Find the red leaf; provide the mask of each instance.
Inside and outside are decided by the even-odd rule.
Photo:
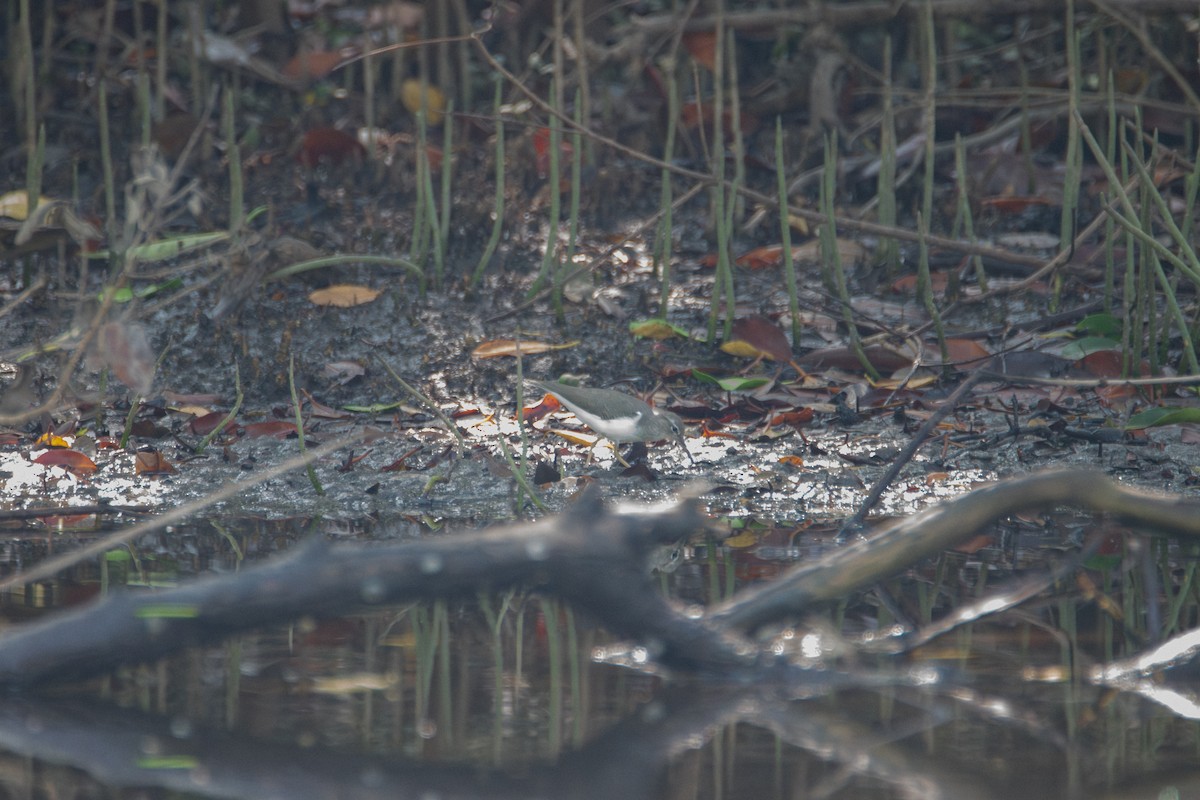
[[[333,128],[316,128],[305,133],[297,159],[304,167],[313,168],[323,161],[337,166],[348,159],[359,159],[366,156],[365,148],[354,136]]]
[[[202,416],[196,417],[189,422],[188,429],[194,435],[204,436],[216,429],[227,416],[227,412],[212,412]],[[231,419],[230,423],[225,426],[224,430],[228,431],[235,423]]]
[[[34,459],[34,463],[46,466],[54,466],[61,467],[79,476],[87,475],[96,472],[97,466],[90,458],[80,452],[71,450],[55,449],[46,452]]]
[[[284,439],[298,432],[294,422],[279,420],[274,420],[247,424],[243,428],[245,438],[273,437],[279,439]]]

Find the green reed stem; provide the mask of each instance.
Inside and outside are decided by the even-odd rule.
[[[239,363],[235,358],[233,362],[235,374],[235,401],[231,409],[221,422],[208,433],[195,448],[195,453],[198,455],[202,453],[216,436],[223,432],[226,427],[234,421],[242,406],[244,398],[243,387],[240,380],[240,368]]]
[[[917,290],[936,332],[942,362],[948,370],[949,357],[942,320],[934,298],[930,273],[928,240],[933,212],[933,194],[935,178],[935,164],[937,57],[935,33],[931,3],[927,0],[922,7],[922,22],[923,122],[925,139],[922,208],[918,218],[919,237],[919,250]]]
[[[493,209],[494,218],[491,234],[470,281],[470,289],[476,288],[482,279],[484,272],[495,252],[502,235],[505,206],[505,127],[500,112],[503,82],[498,75],[494,82],[493,117],[496,121],[495,148],[494,158],[495,164],[495,191]]]
[[[883,102],[880,132],[880,170],[877,180],[878,221],[882,225],[895,228],[898,218],[896,196],[896,175],[897,171],[895,118],[892,79],[892,39],[890,35],[884,38],[883,65],[884,74],[883,85]],[[897,240],[887,237],[880,242],[879,259],[887,274],[896,274],[899,266],[899,250]]]
[[[416,152],[416,178],[415,185],[416,195],[413,206],[414,216],[412,227],[412,239],[410,243],[410,260],[421,266],[420,294],[424,296],[428,280],[426,269],[426,261],[428,254],[428,242],[429,226],[427,220],[428,211],[432,204],[427,195],[430,184],[428,177],[429,165],[427,147],[427,129],[424,111],[420,109],[416,114],[418,137]]]
[[[563,699],[562,674],[562,647],[559,630],[559,603],[554,599],[543,598],[542,605],[545,622],[549,676],[548,730],[549,736],[549,755],[553,757],[560,753],[562,748]]]
[[[665,165],[661,171],[660,205],[661,215],[657,229],[655,256],[660,272],[661,287],[659,316],[666,319],[669,308],[671,262],[673,246],[673,189],[671,172]],[[668,116],[663,158],[665,164],[672,163],[676,144],[679,102],[677,66],[673,57],[660,65],[667,80],[668,106]]]
[[[574,100],[575,108],[574,120],[577,127],[571,132],[571,187],[568,228],[565,256],[559,261],[556,283],[561,286],[565,283],[567,276],[574,267],[574,258],[578,242],[580,215],[583,149],[583,140],[580,131],[583,125],[581,97],[577,89]]]
[[[776,116],[776,123],[774,157],[777,186],[784,276],[788,293],[791,322],[792,343],[794,347],[799,345],[801,334],[801,323],[798,296],[798,286],[792,249],[791,227],[788,209],[787,174],[784,159],[782,117]]]
[[[437,276],[438,284],[442,284],[443,278],[444,260],[448,257],[449,243],[449,233],[451,228],[453,175],[454,161],[453,155],[454,113],[454,101],[450,100],[446,105],[442,121],[443,131],[441,170],[440,197],[441,204],[437,234],[443,263],[439,264]]]
[[[245,220],[244,203],[244,186],[240,148],[237,141],[235,122],[234,93],[227,89],[224,98],[224,135],[226,140],[229,165],[230,188],[229,230],[232,238],[236,238],[241,232]]]
[[[118,243],[118,236],[115,191],[115,179],[112,159],[111,140],[108,113],[106,82],[101,80],[98,89],[98,108],[100,143],[100,152],[104,185],[106,220],[106,230],[113,259],[110,263],[110,271],[115,273],[119,268],[125,243]]]
[[[846,328],[852,350],[871,380],[879,381],[879,374],[870,361],[863,347],[857,327],[837,238],[835,201],[838,169],[838,151],[837,134],[836,131],[824,138],[824,159],[819,203],[826,220],[820,227],[819,234],[823,263],[827,264],[830,278],[841,308],[843,324]]]
[[[956,132],[955,143],[955,159],[958,189],[958,216],[962,223],[964,231],[969,241],[974,245],[977,240],[973,224],[973,217],[970,201],[970,190],[967,178],[965,148],[961,135]],[[981,256],[975,255],[970,258],[975,269],[977,283],[981,292],[987,293],[987,282],[986,273]]]
[[[303,419],[299,397],[296,388],[294,370],[294,354],[290,354],[289,361],[288,377],[289,383],[289,390],[294,412],[294,419],[297,432],[297,437],[300,455],[307,457],[307,450]],[[310,459],[306,464],[307,475],[317,495],[322,497],[325,493],[323,487],[316,473],[313,463]]]

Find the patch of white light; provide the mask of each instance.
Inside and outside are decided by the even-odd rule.
[[[88,479],[81,479],[62,467],[37,464],[32,461],[48,450],[33,450],[27,456],[18,452],[0,453],[0,472],[6,473],[0,484],[5,496],[10,502],[18,498],[57,502],[67,505],[91,505],[101,500],[120,505],[141,505],[154,506],[169,501],[177,490],[170,481],[164,481],[155,476],[137,475],[132,454],[118,453],[100,463],[98,471]]]
[[[939,684],[941,681],[941,673],[937,669],[927,665],[918,665],[909,670],[909,676],[912,684],[918,686],[926,686]]]
[[[819,659],[828,649],[823,637],[817,633],[813,632],[801,637],[800,641],[799,650],[802,657],[806,659],[815,660]]]
[[[1200,719],[1200,700],[1194,692],[1188,692],[1156,684],[1149,680],[1142,680],[1127,688],[1144,697],[1165,707],[1178,716],[1187,719],[1195,720]]]
[[[535,561],[542,561],[547,559],[549,555],[549,549],[546,541],[540,537],[536,539],[532,539],[526,543],[525,548],[526,553],[530,560]]]
[[[1200,630],[1191,630],[1169,640],[1147,652],[1131,658],[1113,662],[1095,667],[1091,670],[1089,676],[1094,682],[1104,684],[1118,684],[1193,660],[1200,652]]]

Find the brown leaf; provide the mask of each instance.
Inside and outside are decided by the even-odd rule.
[[[159,451],[140,451],[135,454],[135,474],[156,475],[174,474],[178,471]]]
[[[317,128],[305,132],[297,158],[302,165],[310,169],[322,162],[337,165],[349,159],[359,159],[365,157],[366,153],[365,147],[352,135],[333,128]]]
[[[783,363],[791,361],[793,357],[790,344],[783,330],[770,319],[757,315],[736,319],[732,327],[733,339],[748,344],[768,358]]]
[[[368,303],[373,301],[383,292],[365,286],[341,284],[314,291],[309,295],[309,300],[315,305],[347,308]]]
[[[151,389],[156,367],[156,358],[150,347],[144,327],[136,322],[109,322],[100,328],[97,340],[98,353],[103,361],[125,385],[139,395],[145,395]]]
[[[189,432],[194,435],[204,436],[216,429],[220,425],[227,415],[227,412],[213,412],[197,417],[191,420],[188,425]],[[227,431],[237,424],[232,419],[223,429]]]
[[[272,420],[243,425],[243,430],[246,438],[272,437],[278,439],[284,439],[297,433],[296,423],[280,420]]]

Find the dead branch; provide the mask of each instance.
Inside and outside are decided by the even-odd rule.
[[[801,614],[812,605],[828,602],[895,574],[899,567],[926,558],[967,539],[987,525],[1016,512],[1065,505],[1108,514],[1125,523],[1154,532],[1190,536],[1200,535],[1200,501],[1179,497],[1157,496],[1128,487],[1100,474],[1085,470],[1058,470],[1001,481],[940,504],[897,523],[879,533],[858,540],[816,562],[799,566],[770,584],[740,594],[710,614],[710,620],[739,629],[752,629],[781,618]]]
[[[845,27],[886,22],[891,19],[919,14],[925,3],[915,0],[908,2],[821,3],[788,9],[764,9],[723,14],[723,26],[732,29],[775,29],[823,24],[835,27]],[[1002,4],[985,0],[930,0],[934,17],[989,16],[1007,16],[1030,13],[1056,13],[1065,6],[1065,0],[1008,0]],[[648,33],[661,33],[682,27],[684,31],[713,30],[717,23],[715,16],[701,16],[688,19],[672,13],[633,18],[633,24],[639,29]],[[1113,0],[1104,6],[1130,13],[1195,13],[1194,0]]]
[[[674,669],[724,675],[746,674],[774,661],[740,634],[776,620],[794,619],[815,604],[832,601],[878,581],[967,538],[995,520],[1020,511],[1066,505],[1088,509],[1158,533],[1200,535],[1200,500],[1144,494],[1091,471],[1063,470],[998,482],[904,520],[876,535],[859,539],[816,563],[798,567],[773,583],[749,589],[700,620],[680,612],[659,593],[644,566],[653,548],[691,536],[709,525],[695,497],[664,511],[611,512],[593,492],[562,515],[534,523],[509,525],[435,540],[375,546],[333,546],[317,540],[276,561],[232,575],[206,579],[175,589],[154,593],[123,592],[0,639],[0,685],[27,686],[102,674],[121,664],[145,662],[189,646],[214,642],[237,632],[309,616],[334,618],[369,606],[458,597],[515,587],[531,587],[561,597],[620,635],[642,642],[657,662]]]
[[[335,617],[369,606],[451,597],[475,597],[479,592],[514,587],[538,587],[570,601],[617,633],[651,644],[651,655],[665,665],[689,670],[708,669],[727,671],[755,664],[753,646],[675,610],[657,589],[644,565],[654,548],[690,537],[708,524],[696,500],[688,500],[663,513],[610,513],[593,492],[562,515],[534,523],[510,525],[436,540],[367,547],[330,545],[317,539],[281,559],[235,574],[201,580],[175,589],[154,593],[124,592],[5,637],[0,652],[0,684],[31,685],[102,674],[121,664],[150,661],[185,647],[217,641],[237,632],[292,620],[302,616]]]

